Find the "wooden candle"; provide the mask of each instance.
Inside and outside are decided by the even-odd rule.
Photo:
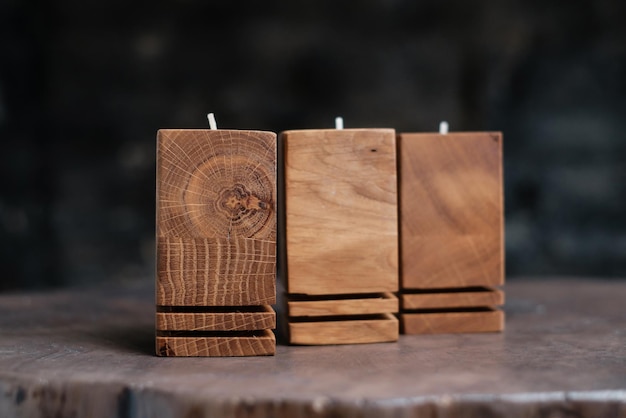
[[[502,285],[504,278],[502,155],[502,137],[500,133],[492,132],[478,133],[403,133],[398,135],[400,208],[401,264],[401,326],[405,334],[501,331],[504,326],[504,313],[496,307],[504,303],[504,293],[494,287]]]
[[[294,344],[338,344],[395,341],[398,337],[398,320],[391,314],[398,311],[398,300],[392,293],[398,290],[398,243],[396,153],[395,131],[391,129],[331,129],[325,130],[303,130],[283,132],[281,136],[284,146],[286,278],[289,341]]]
[[[270,132],[235,130],[160,130],[157,135],[156,238],[157,242],[156,313],[156,351],[160,356],[232,356],[271,355],[275,353],[275,314],[270,305],[276,302],[275,278],[276,264],[276,135]]]

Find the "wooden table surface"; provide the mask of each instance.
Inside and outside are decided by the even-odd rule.
[[[528,417],[626,417],[626,282],[573,279],[517,280],[507,283],[507,330],[502,334],[402,336],[399,342],[367,345],[306,347],[278,345],[276,357],[228,358],[159,358],[154,355],[154,289],[149,281],[111,288],[67,290],[49,293],[0,295],[0,417],[201,417],[205,416],[252,417],[482,417],[497,416]]]

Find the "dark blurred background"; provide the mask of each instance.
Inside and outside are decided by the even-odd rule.
[[[433,131],[442,119],[450,121],[451,130],[502,130],[505,142],[507,276],[542,275],[626,276],[626,1],[475,1],[408,0],[283,2],[153,1],[133,8],[138,2],[78,0],[37,1],[1,0],[0,5],[0,240],[1,289],[51,287],[108,281],[153,280],[155,133],[158,128],[206,128],[206,112],[215,111],[220,127],[273,130],[332,127],[335,115],[343,115],[347,127],[394,127],[399,131]]]

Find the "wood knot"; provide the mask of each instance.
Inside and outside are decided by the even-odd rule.
[[[173,350],[171,349],[167,343],[165,343],[159,347],[159,355],[162,356],[175,356],[175,354]]]
[[[268,205],[250,192],[247,189],[244,184],[235,184],[232,188],[224,189],[221,193],[219,201],[219,206],[231,220],[236,221],[247,215],[255,213],[256,211],[268,209]]]

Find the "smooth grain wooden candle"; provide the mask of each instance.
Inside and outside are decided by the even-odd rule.
[[[493,287],[502,285],[504,281],[503,189],[502,182],[502,135],[496,132],[472,133],[403,133],[398,135],[400,207],[401,267],[401,321],[404,334],[500,331],[504,326],[504,314],[496,307],[504,303],[504,294]]]
[[[290,342],[296,344],[334,344],[394,341],[398,339],[398,321],[391,313],[398,311],[398,300],[393,294],[398,288],[398,243],[396,153],[395,131],[391,129],[331,129],[325,130],[304,130],[283,132],[284,152],[286,267]]]
[[[275,274],[276,266],[276,135],[270,132],[235,130],[160,130],[157,135],[157,178],[156,203],[157,275],[156,280],[157,328],[156,347],[158,356],[231,356],[270,355],[275,353],[275,338],[271,329],[275,328],[275,314],[270,305],[276,302]]]

